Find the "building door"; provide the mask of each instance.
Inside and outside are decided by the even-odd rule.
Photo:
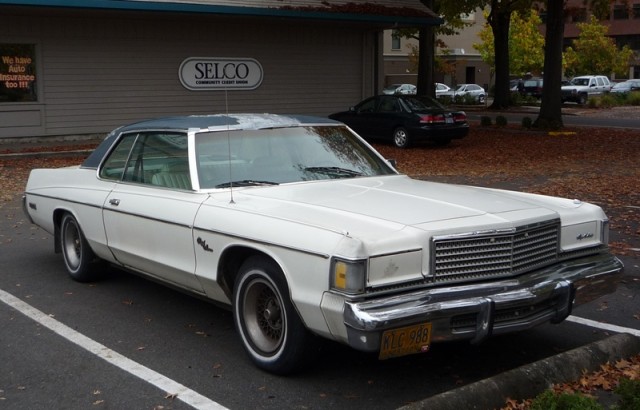
[[[474,66],[468,66],[467,68],[466,66],[465,81],[467,83],[472,83],[470,84],[476,83],[476,78],[475,76],[476,70]]]

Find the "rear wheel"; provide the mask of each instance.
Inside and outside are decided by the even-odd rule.
[[[59,236],[64,261],[68,272],[72,279],[81,282],[91,281],[97,279],[97,270],[93,270],[91,262],[95,260],[95,256],[88,244],[77,221],[73,215],[66,213],[62,218],[59,232]]]
[[[256,366],[276,374],[287,374],[300,369],[309,359],[309,350],[313,345],[314,336],[308,332],[298,315],[290,299],[285,277],[279,267],[272,261],[264,256],[250,257],[242,266],[234,288],[233,299],[233,315],[236,328],[241,337],[244,348]]]
[[[393,142],[396,147],[401,148],[408,148],[410,145],[410,139],[407,130],[403,127],[399,127],[394,130],[393,135]]]

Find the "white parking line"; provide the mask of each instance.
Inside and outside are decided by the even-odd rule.
[[[579,317],[575,316],[570,316],[565,320],[580,324],[601,329],[615,332],[620,333],[628,333],[640,337],[640,330],[636,329],[618,326]]]
[[[0,300],[9,306],[75,344],[123,370],[151,384],[173,396],[177,399],[199,410],[222,410],[226,408],[179,383],[164,376],[112,350],[72,329],[12,295],[0,289]]]

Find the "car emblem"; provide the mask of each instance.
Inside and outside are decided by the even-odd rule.
[[[201,246],[205,251],[209,252],[213,252],[213,251],[206,242],[206,241],[199,237],[197,239],[197,244]]]
[[[590,232],[586,233],[583,233],[576,236],[576,238],[577,240],[581,240],[594,237],[594,234]]]

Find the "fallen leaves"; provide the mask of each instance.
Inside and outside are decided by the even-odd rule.
[[[611,392],[616,388],[622,378],[633,380],[640,380],[640,354],[628,359],[623,359],[613,363],[607,363],[601,366],[599,370],[594,372],[584,372],[582,376],[579,380],[572,382],[554,385],[551,388],[554,393],[581,394],[590,396],[594,396],[597,390]],[[520,401],[509,398],[500,410],[528,410],[533,399],[529,399]]]

